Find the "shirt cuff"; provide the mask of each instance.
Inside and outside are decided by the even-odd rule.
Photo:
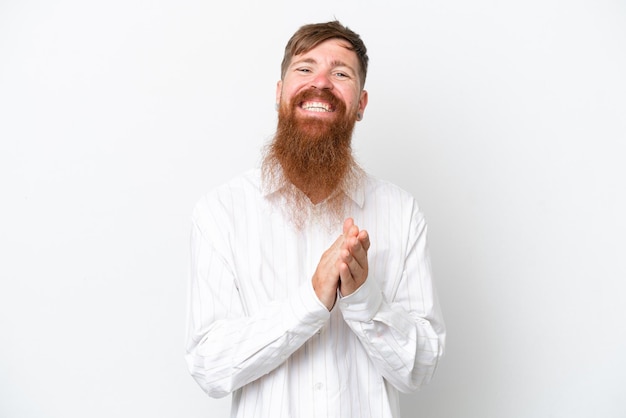
[[[365,281],[355,292],[343,298],[339,293],[338,304],[345,320],[349,320],[361,322],[370,322],[378,311],[383,300],[383,295],[377,282],[371,278]]]
[[[287,325],[287,329],[293,330],[300,329],[306,334],[315,332],[321,328],[327,321],[330,317],[330,313],[324,305],[318,299],[314,291],[311,283],[304,283],[293,296],[289,300],[289,311],[284,315],[283,322]]]

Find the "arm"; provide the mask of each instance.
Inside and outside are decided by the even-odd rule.
[[[360,247],[353,239],[354,247],[358,250],[343,259],[349,270],[355,272],[355,283],[362,283],[357,289],[347,294],[341,289],[342,298],[337,302],[347,323],[362,343],[370,358],[384,378],[401,391],[406,392],[418,389],[430,381],[444,350],[445,330],[431,276],[430,262],[426,242],[426,223],[420,212],[414,207],[410,223],[404,267],[395,294],[391,296],[391,301],[386,299],[376,280],[370,279],[359,279],[363,273],[367,274],[367,250],[370,242],[363,241]],[[358,253],[365,248],[365,261]],[[342,285],[345,280],[342,274]],[[360,238],[364,231],[360,231]]]
[[[222,397],[270,372],[279,366],[327,321],[330,313],[319,301],[310,285],[301,287],[298,293],[287,300],[279,301],[252,315],[248,315],[245,304],[238,290],[233,269],[211,242],[198,224],[194,222],[191,238],[191,280],[189,294],[186,348],[186,360],[190,372],[199,385],[212,397]]]

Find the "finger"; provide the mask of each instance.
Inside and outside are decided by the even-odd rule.
[[[351,218],[346,218],[343,225],[343,234],[347,236],[348,232],[353,225],[354,227],[354,220]]]
[[[358,227],[354,226],[347,231],[346,235],[342,235],[343,240],[341,244],[341,249],[347,250],[348,252],[352,252],[356,243],[358,243]]]
[[[339,275],[339,284],[340,289],[346,290],[345,289],[353,288],[355,283],[355,279],[352,274],[350,268],[346,262],[340,262],[338,267]]]
[[[367,255],[358,240],[354,239],[355,246],[351,250],[347,249],[343,249],[340,254],[340,263],[347,265],[354,280],[358,277],[361,277],[367,268]]]
[[[348,265],[351,263],[354,257],[353,257],[348,248],[342,248],[342,249],[339,254],[337,268],[340,268],[343,264]]]
[[[343,283],[353,282],[354,280],[348,264],[344,262],[340,263],[338,268],[339,272],[339,277],[340,281],[345,282]]]
[[[354,256],[366,256],[367,251],[365,245],[368,245],[368,240],[363,241],[357,237],[351,237],[345,240],[343,247],[346,249]]]
[[[340,261],[347,264],[352,274],[357,282],[359,277],[367,276],[368,268],[368,263],[367,252],[363,246],[362,242],[355,238],[350,238],[341,250],[340,257]]]
[[[358,239],[366,252],[369,250],[370,245],[370,241],[368,232],[364,230],[361,230],[358,235]]]
[[[367,272],[363,271],[361,267],[354,261],[349,264],[342,263],[339,269],[340,273],[339,290],[343,296],[347,296],[357,290],[365,281],[367,277]]]

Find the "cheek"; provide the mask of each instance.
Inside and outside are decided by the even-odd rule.
[[[344,99],[345,102],[348,109],[358,109],[359,105],[359,97],[360,99],[359,92],[355,93],[355,91],[351,89],[346,89],[348,90],[342,91],[342,92]]]
[[[350,98],[346,103],[347,109],[356,111],[359,107],[358,97],[350,97]]]
[[[291,102],[291,101],[296,94],[297,94],[298,90],[292,86],[284,86],[282,90],[281,97],[282,100],[287,102]]]

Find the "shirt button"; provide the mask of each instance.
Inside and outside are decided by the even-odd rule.
[[[315,389],[319,391],[320,390],[322,390],[324,386],[323,383],[319,383],[315,384]]]

